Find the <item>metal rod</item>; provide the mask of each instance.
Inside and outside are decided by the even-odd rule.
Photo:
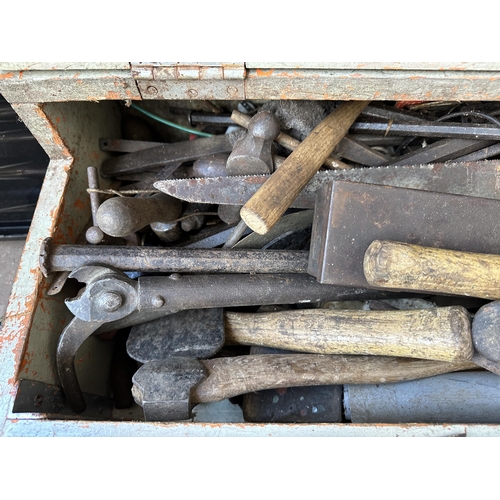
[[[351,127],[351,132],[357,132],[361,133],[365,132],[377,134],[388,135],[432,137],[444,137],[470,139],[479,139],[500,140],[500,128],[495,126],[488,125],[468,124],[453,124],[430,122],[423,122],[416,124],[356,122]]]
[[[107,246],[53,245],[48,237],[43,243],[40,255],[40,266],[44,275],[60,271],[71,271],[88,263],[107,265],[123,271],[155,272],[162,273],[266,273],[306,273],[308,264],[308,251],[260,250],[189,249],[183,248]]]

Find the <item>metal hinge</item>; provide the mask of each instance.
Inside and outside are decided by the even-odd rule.
[[[190,79],[199,80],[204,80],[208,79],[215,80],[225,80],[244,79],[245,75],[245,67],[244,63],[203,62],[187,63],[181,62],[141,62],[137,63],[131,63],[133,77],[141,80],[146,79],[151,80],[186,80]]]
[[[241,62],[197,62],[193,63],[177,62],[132,62],[131,66],[132,74],[144,99],[244,99],[245,64]]]

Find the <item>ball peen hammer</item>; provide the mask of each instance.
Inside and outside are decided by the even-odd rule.
[[[343,103],[318,124],[287,158],[280,167],[247,202],[242,208],[240,214],[244,222],[254,231],[260,234],[266,234],[290,206],[293,201],[312,178],[335,147],[346,134],[353,123],[364,108],[368,105],[369,101],[351,101]]]

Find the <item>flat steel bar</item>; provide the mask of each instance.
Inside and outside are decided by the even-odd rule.
[[[495,143],[490,146],[484,148],[466,155],[454,159],[457,161],[463,162],[478,161],[490,158],[497,155],[500,155],[500,143]]]
[[[496,126],[471,124],[455,124],[430,122],[414,123],[387,123],[361,122],[357,121],[352,125],[350,131],[360,133],[369,133],[386,135],[426,137],[494,140],[496,141],[500,140],[500,128]]]
[[[347,136],[342,139],[334,153],[343,158],[364,165],[374,167],[385,164],[390,160],[387,156],[356,140]]]
[[[200,157],[211,154],[231,152],[235,139],[234,133],[220,135],[208,138],[200,138],[193,141],[183,141],[175,143],[167,144],[108,159],[103,162],[101,168],[101,175],[104,177],[110,177],[125,173],[135,173],[157,167],[163,167],[171,163],[194,160]]]
[[[442,162],[450,160],[454,160],[461,156],[478,150],[495,143],[493,141],[469,139],[443,139],[402,156],[386,165],[387,166],[391,165],[400,166],[407,165],[426,164],[440,161]]]

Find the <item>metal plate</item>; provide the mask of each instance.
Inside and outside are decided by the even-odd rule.
[[[319,282],[347,286],[369,287],[363,272],[363,262],[365,251],[374,239],[390,240],[433,247],[481,253],[498,253],[500,246],[500,201],[419,190],[333,180],[330,185],[318,192],[312,236],[308,272],[317,277]]]

